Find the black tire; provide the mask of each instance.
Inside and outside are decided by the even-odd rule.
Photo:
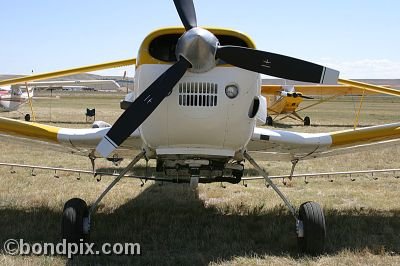
[[[85,242],[88,238],[88,233],[84,233],[84,226],[85,218],[88,218],[89,212],[86,202],[83,200],[78,198],[74,198],[67,201],[64,206],[62,220],[62,229],[61,227],[62,234],[62,238],[65,239],[69,243],[79,243],[80,239],[83,239]]]
[[[29,122],[31,118],[30,114],[26,114],[24,118],[25,120],[25,121]]]
[[[266,120],[266,125],[268,126],[272,126],[273,124],[273,120],[271,116],[268,116]]]
[[[310,126],[311,123],[310,118],[311,117],[306,116],[304,119],[304,126]]]
[[[299,209],[299,220],[303,223],[303,227],[304,237],[298,237],[298,241],[299,247],[301,251],[312,255],[316,255],[321,254],[324,250],[325,241],[326,235],[326,230],[325,219],[323,211],[321,207],[318,203],[309,201],[302,204]]]

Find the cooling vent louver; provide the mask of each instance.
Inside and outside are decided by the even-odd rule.
[[[188,106],[209,107],[213,107],[217,106],[218,100],[217,96],[218,94],[218,87],[216,83],[198,82],[188,82],[184,83],[179,83],[179,106]]]

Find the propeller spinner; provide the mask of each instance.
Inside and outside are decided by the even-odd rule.
[[[243,47],[233,46],[220,46],[218,40],[215,35],[204,29],[197,26],[197,20],[194,5],[192,0],[174,0],[175,6],[186,31],[179,39],[176,49],[176,53],[178,61],[165,72],[144,91],[119,118],[99,144],[95,150],[104,157],[108,157],[118,146],[144,122],[170,92],[183,76],[187,70],[198,73],[203,73],[213,69],[216,65],[216,59],[221,59],[227,63],[247,70],[277,77],[294,80],[317,83],[328,84],[336,84],[340,72],[313,63],[290,57]]]

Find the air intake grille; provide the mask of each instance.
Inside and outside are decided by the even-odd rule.
[[[218,101],[217,100],[218,91],[218,87],[216,83],[199,82],[189,82],[185,83],[179,83],[179,106],[191,106],[208,107],[212,107],[217,106]]]

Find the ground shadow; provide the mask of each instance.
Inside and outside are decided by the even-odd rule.
[[[220,208],[207,206],[183,185],[163,185],[151,184],[139,195],[109,214],[99,212],[93,218],[93,225],[91,240],[99,246],[103,243],[127,242],[140,243],[142,255],[137,257],[127,256],[75,256],[68,264],[113,264],[117,263],[130,264],[152,264],[173,265],[180,264],[203,265],[211,262],[226,261],[238,256],[268,255],[289,256],[296,259],[303,257],[297,250],[294,220],[283,206],[270,209],[267,205],[250,208],[243,203],[237,206],[228,203]],[[325,210],[328,230],[327,253],[334,254],[344,249],[355,250],[368,248],[373,253],[379,254],[383,251],[400,254],[400,210],[380,211],[369,209],[358,209],[342,211]],[[0,244],[2,248],[5,240],[10,238],[23,239],[28,242],[59,242],[61,212],[55,212],[44,207],[30,210],[21,210],[5,208],[0,209]]]

